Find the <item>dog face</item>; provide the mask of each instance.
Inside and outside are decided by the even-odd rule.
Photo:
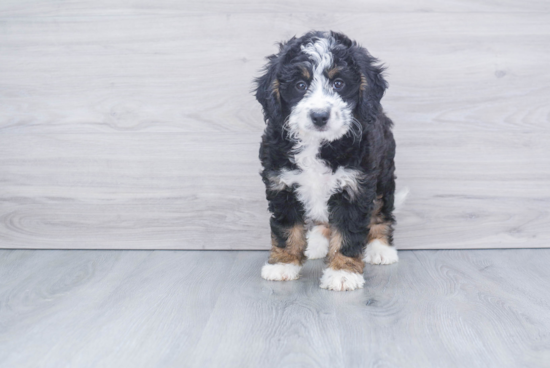
[[[341,34],[333,32],[311,32],[298,39],[294,38],[281,46],[279,53],[271,56],[264,75],[257,80],[256,97],[263,107],[265,120],[269,123],[278,124],[289,131],[290,135],[301,140],[314,139],[333,141],[350,132],[357,133],[363,129],[362,125],[373,119],[378,112],[380,100],[386,88],[386,83],[382,76],[382,68],[375,65],[376,61],[367,51]]]

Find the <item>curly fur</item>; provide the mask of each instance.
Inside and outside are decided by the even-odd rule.
[[[341,33],[314,31],[280,44],[279,53],[269,56],[263,75],[257,79],[256,97],[262,106],[266,125],[260,149],[260,160],[263,167],[261,174],[266,189],[272,234],[278,247],[285,248],[287,229],[300,224],[310,228],[317,223],[327,223],[343,237],[338,250],[343,256],[356,258],[361,256],[365,248],[372,216],[377,216],[376,223],[387,224],[386,242],[389,247],[392,243],[395,180],[394,171],[395,142],[391,131],[392,121],[384,114],[380,101],[387,87],[383,74],[383,67],[365,49]],[[327,125],[317,126],[312,113],[327,111]],[[308,90],[300,91],[300,81],[306,84]],[[337,79],[344,83],[343,89],[337,89]]]

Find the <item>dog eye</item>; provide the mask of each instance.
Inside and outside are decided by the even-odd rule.
[[[300,81],[298,82],[297,82],[295,86],[297,90],[301,91],[305,91],[307,89],[307,85],[304,81]]]
[[[338,91],[343,89],[345,85],[345,82],[341,79],[335,79],[333,83],[333,89]]]

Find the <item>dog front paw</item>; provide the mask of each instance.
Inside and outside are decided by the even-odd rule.
[[[382,264],[386,265],[391,264],[398,262],[398,257],[397,250],[392,246],[385,244],[379,240],[374,240],[368,244],[365,253],[364,262],[376,265]]]
[[[287,264],[281,263],[271,264],[267,263],[262,267],[261,274],[262,278],[272,281],[288,281],[298,279],[301,266],[293,264]]]
[[[325,289],[337,291],[349,291],[357,289],[362,288],[365,282],[363,275],[361,274],[344,270],[336,270],[328,268],[323,271],[323,274],[320,280],[320,287]]]

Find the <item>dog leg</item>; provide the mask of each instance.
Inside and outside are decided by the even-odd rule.
[[[374,205],[375,191],[368,189],[376,187],[373,183],[365,180],[361,182],[363,186],[361,191],[334,194],[329,200],[329,218],[331,230],[331,234],[328,257],[328,268],[324,270],[319,287],[331,290],[342,291],[355,290],[363,287],[364,283],[363,271],[364,265],[362,258],[368,233],[368,226]]]
[[[364,262],[377,265],[384,264],[392,264],[398,262],[398,257],[397,250],[392,246],[393,234],[393,225],[394,221],[391,212],[394,204],[389,205],[385,202],[391,201],[393,197],[386,196],[385,198],[380,197],[375,201],[375,205],[369,226],[369,230],[367,246],[364,257]]]
[[[304,258],[304,250],[306,245],[305,228],[303,224],[298,224],[286,229],[282,230],[276,227],[274,228],[272,223],[272,246],[270,256],[268,261],[262,268],[261,275],[264,279],[274,281],[286,281],[298,279]]]
[[[364,287],[364,283],[363,270],[364,264],[361,258],[361,250],[359,250],[357,255],[349,257],[342,254],[343,238],[342,234],[338,230],[333,230],[330,243],[328,258],[328,267],[324,271],[320,281],[320,287],[330,290],[339,291],[349,291]]]
[[[330,228],[325,225],[317,225],[312,228],[307,234],[307,248],[305,254],[308,259],[315,259],[324,258],[328,254],[330,233]]]

